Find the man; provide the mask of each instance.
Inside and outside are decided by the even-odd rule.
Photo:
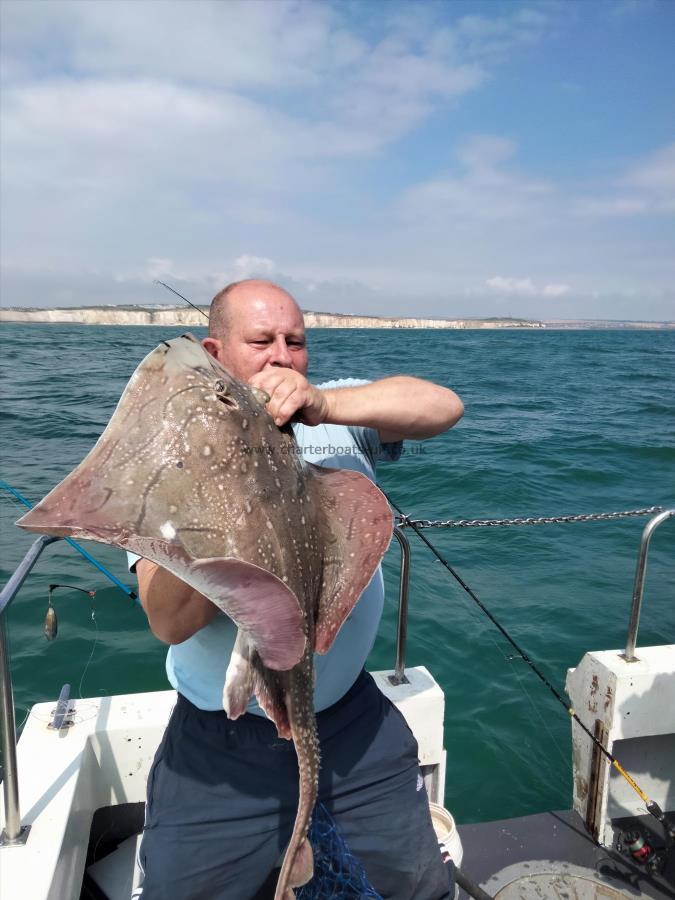
[[[297,765],[291,743],[278,739],[275,728],[252,700],[247,714],[232,722],[220,706],[223,680],[234,642],[236,627],[214,604],[155,563],[134,557],[141,600],[154,635],[170,645],[166,670],[180,697],[148,778],[146,824],[140,855],[144,871],[143,900],[246,900],[266,896],[263,890],[289,839],[297,805]],[[446,900],[449,883],[433,832],[418,767],[416,742],[400,714],[379,691],[362,668],[373,645],[383,606],[383,581],[378,570],[326,655],[317,657],[315,703],[322,757],[319,797],[333,817],[352,854],[360,860],[374,889],[386,900]],[[291,421],[304,457],[315,463],[354,468],[374,480],[376,459],[398,459],[403,439],[424,439],[448,430],[463,414],[462,402],[450,389],[402,375],[371,383],[349,380],[318,388],[307,381],[308,358],[302,313],[290,294],[268,281],[248,280],[229,285],[213,299],[205,348],[239,379],[269,394],[267,407],[279,427]]]

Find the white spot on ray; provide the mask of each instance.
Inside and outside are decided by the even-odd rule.
[[[170,540],[174,538],[176,534],[175,529],[170,521],[166,521],[160,528],[160,532],[165,539]]]

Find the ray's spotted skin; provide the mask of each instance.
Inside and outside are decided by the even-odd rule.
[[[301,459],[290,427],[279,429],[265,409],[267,395],[236,380],[189,334],[157,346],[135,370],[105,431],[83,462],[16,524],[30,531],[100,541],[126,549],[158,564],[210,599],[238,625],[238,635],[225,678],[223,705],[230,719],[243,714],[252,693],[284,738],[293,738],[298,759],[300,795],[295,823],[278,882],[275,900],[290,900],[293,888],[311,879],[313,865],[307,830],[316,798],[320,758],[313,704],[313,651],[325,653],[382,559],[392,534],[392,516],[384,496],[368,478],[352,471],[319,468]]]

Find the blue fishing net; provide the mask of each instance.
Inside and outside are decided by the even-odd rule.
[[[314,856],[314,875],[310,882],[295,891],[297,900],[358,900],[382,900],[381,896],[371,887],[361,863],[351,852],[346,842],[339,832],[335,822],[323,804],[317,802],[308,834]]]

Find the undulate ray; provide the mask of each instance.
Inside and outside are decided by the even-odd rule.
[[[319,750],[313,706],[313,651],[325,653],[382,559],[392,534],[392,517],[383,494],[366,477],[351,471],[319,468],[302,460],[290,428],[278,429],[264,407],[267,397],[234,379],[189,333],[159,346],[144,359],[131,378],[106,429],[82,463],[16,524],[30,531],[95,540],[132,551],[160,565],[209,598],[237,624],[238,633],[224,688],[224,705],[231,719],[243,713],[252,692],[281,735],[294,740],[299,766],[300,796],[296,820],[274,898],[286,900],[289,889],[311,878],[311,852],[306,837],[318,787]]]

